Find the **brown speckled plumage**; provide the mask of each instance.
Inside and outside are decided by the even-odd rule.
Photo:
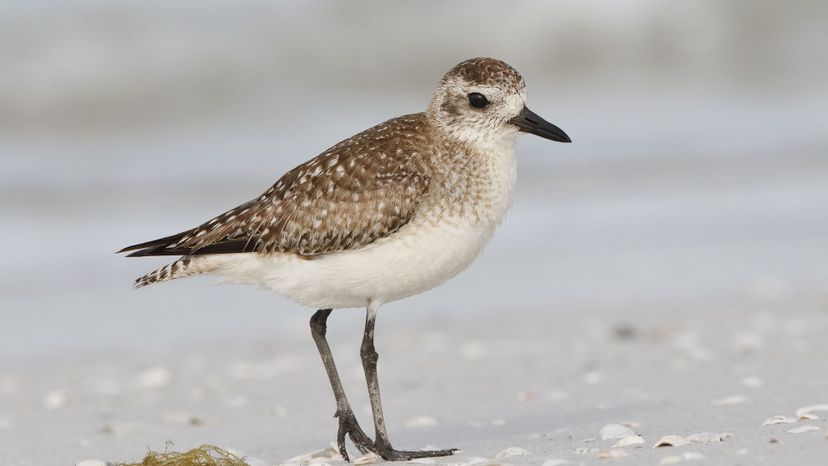
[[[498,187],[487,185],[488,160],[467,141],[449,137],[437,125],[451,128],[453,118],[466,118],[455,125],[461,130],[470,124],[492,125],[485,115],[465,114],[457,109],[469,107],[464,101],[456,101],[447,97],[441,100],[441,112],[434,109],[434,101],[427,112],[394,118],[360,133],[335,145],[318,156],[288,172],[261,196],[226,212],[193,229],[168,237],[127,247],[121,251],[134,251],[131,256],[180,255],[184,258],[136,280],[138,286],[210,270],[190,271],[190,257],[212,254],[241,253],[291,253],[309,259],[319,255],[359,248],[393,234],[419,214],[423,221],[437,221],[440,215],[449,212],[480,217],[497,193]],[[441,81],[441,88],[459,82],[483,86],[504,83],[516,92],[523,92],[523,80],[517,72],[505,63],[488,57],[464,61],[447,73]]]
[[[459,78],[468,83],[487,85],[506,85],[516,89],[521,89],[525,87],[525,83],[521,75],[513,68],[502,61],[496,59],[485,57],[480,57],[467,60],[458,64],[443,77],[442,83],[454,79]]]
[[[176,253],[201,254],[213,251],[228,252],[287,252],[310,256],[359,247],[394,232],[409,221],[421,196],[428,190],[429,176],[417,156],[416,146],[424,142],[427,126],[421,114],[393,119],[374,127],[336,145],[315,158],[291,170],[260,197],[227,212],[190,231],[178,241],[165,248]]]

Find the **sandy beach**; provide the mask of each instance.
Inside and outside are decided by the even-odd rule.
[[[744,302],[679,309],[668,305],[628,310],[621,316],[583,309],[534,310],[529,318],[508,315],[522,310],[469,317],[467,313],[425,310],[415,317],[387,314],[380,323],[381,373],[392,440],[402,448],[455,447],[463,451],[455,457],[435,460],[433,464],[755,464],[820,464],[828,453],[828,378],[824,370],[828,316],[815,302],[785,303],[784,315],[767,303]],[[2,464],[73,464],[79,460],[136,461],[150,448],[161,451],[169,440],[181,451],[209,442],[246,456],[250,465],[309,464],[300,457],[322,450],[315,461],[344,465],[329,447],[336,430],[330,390],[313,346],[297,319],[291,319],[291,332],[280,338],[224,338],[168,349],[48,360],[5,371],[0,381],[3,397],[17,401],[2,408]],[[348,392],[364,425],[370,426],[370,408],[364,391],[358,349],[360,314],[344,311],[331,318],[332,342]],[[692,439],[688,445],[652,448],[668,434]],[[621,424],[624,428],[607,431],[622,438],[601,438],[607,424]]]
[[[0,56],[7,73],[0,77],[0,201],[5,249],[0,264],[0,466],[100,465],[139,461],[148,451],[213,444],[245,456],[250,466],[343,463],[329,447],[336,433],[333,396],[307,326],[312,312],[267,292],[201,277],[132,290],[133,279],[165,263],[163,259],[124,259],[113,252],[128,244],[181,231],[260,194],[282,173],[335,143],[388,117],[422,110],[441,71],[468,56],[497,54],[525,73],[531,108],[567,130],[575,143],[551,146],[538,138],[518,141],[519,171],[514,206],[481,257],[466,272],[433,291],[382,307],[376,333],[384,407],[392,442],[396,448],[459,447],[460,454],[420,464],[490,465],[825,465],[828,457],[828,106],[821,15],[780,6],[752,9],[757,24],[712,1],[668,9],[646,0],[596,14],[591,8],[526,2],[517,13],[491,6],[469,14],[460,1],[429,15],[409,6],[375,6],[387,20],[365,25],[359,12],[324,2],[193,11],[133,1],[117,7],[86,0],[89,12],[33,5],[0,6],[0,25],[19,53]],[[329,319],[329,337],[348,395],[364,428],[371,431],[370,410],[359,355],[363,310],[338,310]],[[488,34],[479,24],[505,20],[504,36]],[[438,39],[415,37],[424,23]],[[452,26],[459,15],[464,41]],[[393,38],[368,48],[378,36]]]

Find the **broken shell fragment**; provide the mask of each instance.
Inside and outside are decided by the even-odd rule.
[[[788,432],[796,434],[804,433],[813,431],[817,431],[821,430],[817,427],[812,425],[805,425],[807,426],[803,426],[791,429]]]
[[[643,437],[639,435],[633,435],[624,438],[618,441],[612,448],[619,447],[624,447],[628,446],[641,445],[645,443],[645,441]]]
[[[689,442],[683,437],[676,435],[667,435],[660,438],[652,448],[675,447],[687,445]]]
[[[796,419],[782,415],[778,415],[767,419],[762,423],[762,426],[765,426],[779,424],[791,424],[796,423]]]
[[[812,405],[800,408],[796,412],[796,416],[801,418],[805,415],[810,415],[815,412],[828,412],[828,404],[818,404],[816,405]]]

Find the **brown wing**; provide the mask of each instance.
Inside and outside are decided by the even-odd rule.
[[[395,232],[410,220],[418,202],[428,189],[429,179],[420,168],[411,163],[413,150],[407,145],[387,136],[401,129],[396,127],[407,122],[407,126],[420,123],[418,118],[389,120],[333,147],[324,153],[287,173],[262,196],[229,211],[187,232],[128,247],[121,251],[138,250],[129,256],[164,255],[187,255],[256,252],[288,252],[309,256],[362,247]]]

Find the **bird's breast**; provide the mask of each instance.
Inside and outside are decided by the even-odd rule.
[[[425,215],[437,212],[436,219],[462,219],[462,221],[495,226],[501,222],[511,204],[516,180],[516,159],[511,146],[469,155],[464,163],[441,178],[438,188],[427,201],[433,205],[424,205],[422,210]]]

